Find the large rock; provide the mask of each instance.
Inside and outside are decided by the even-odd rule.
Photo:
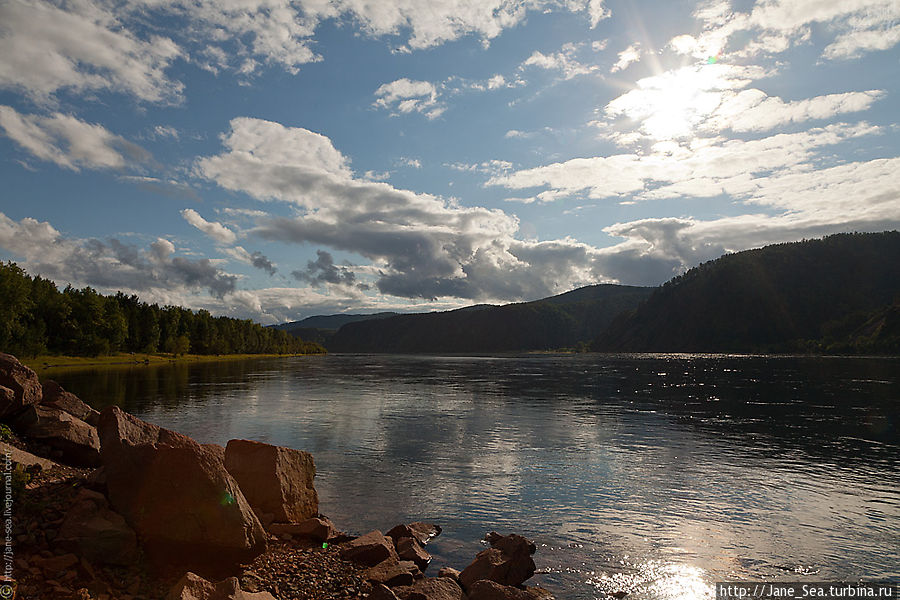
[[[231,577],[217,583],[213,583],[189,571],[174,586],[167,596],[165,600],[277,600],[268,592],[258,592],[252,593],[241,590],[237,577]]]
[[[489,580],[479,580],[472,585],[468,590],[468,600],[553,600],[552,594],[548,591],[538,587],[527,587],[523,589],[511,586],[505,586]]]
[[[259,517],[270,514],[272,522],[301,522],[318,514],[318,497],[313,482],[315,471],[313,457],[308,452],[247,440],[230,440],[225,448],[225,465],[231,475],[236,479],[250,504]]]
[[[269,532],[279,537],[288,537],[288,539],[298,538],[311,540],[319,543],[331,541],[342,535],[334,526],[328,518],[324,517],[314,517],[298,523],[274,523],[267,528]]]
[[[59,384],[52,380],[48,380],[42,384],[42,398],[41,405],[62,410],[84,421],[95,427],[99,422],[99,412],[89,406],[73,394],[64,390]]]
[[[136,533],[127,524],[122,516],[110,510],[107,500],[102,494],[83,488],[79,492],[65,516],[54,543],[59,548],[69,552],[73,552],[93,563],[121,565],[129,565],[134,563],[138,557]]]
[[[412,538],[401,538],[395,542],[395,548],[400,559],[414,562],[420,570],[425,571],[432,560],[432,556],[424,550],[417,540]]]
[[[9,456],[13,464],[20,464],[28,470],[36,469],[41,470],[48,470],[58,465],[53,461],[35,455],[15,447],[0,441],[0,456]]]
[[[492,547],[478,553],[474,562],[464,569],[459,577],[463,586],[467,591],[478,580],[490,580],[502,585],[519,586],[534,574],[536,566],[531,556],[537,551],[534,543],[519,535],[513,534],[505,536],[492,532],[485,537]]]
[[[351,561],[368,566],[374,566],[392,556],[398,559],[391,539],[386,537],[378,530],[374,530],[365,535],[343,544],[340,553],[342,558]]]
[[[444,577],[438,578],[428,578],[420,580],[409,586],[395,588],[393,591],[400,600],[466,600],[467,596],[461,588],[454,580]]]
[[[62,462],[78,466],[93,467],[99,463],[100,453],[100,444],[97,429],[76,417],[60,409],[39,405],[30,405],[15,419],[15,425],[29,437],[39,441],[62,453]]]
[[[220,453],[213,448],[201,445],[190,438],[145,422],[114,407],[109,407],[101,413],[99,430],[102,448],[101,459],[105,471],[108,496],[112,505],[136,531],[151,561],[158,566],[175,565],[205,574],[226,573],[242,562],[249,562],[266,549],[266,533],[234,479],[226,470]]]
[[[0,393],[0,418],[8,417],[20,411],[27,406],[37,404],[41,401],[42,393],[40,382],[35,372],[31,369],[23,365],[12,355],[0,353],[0,386],[12,390],[12,397],[7,393]]]
[[[400,561],[394,556],[390,556],[374,566],[369,568],[365,573],[366,579],[372,582],[381,583],[390,587],[409,585],[413,583],[415,577],[419,572],[415,564],[410,561]]]
[[[441,527],[435,524],[423,522],[415,522],[408,524],[401,524],[396,526],[387,532],[387,536],[392,538],[395,542],[399,539],[404,538],[411,538],[416,539],[423,547],[433,538],[439,535],[442,531]]]

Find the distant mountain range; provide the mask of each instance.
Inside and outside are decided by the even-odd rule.
[[[900,231],[871,234],[838,234],[822,239],[783,244],[730,254],[692,269],[657,288],[597,284],[536,301],[499,306],[477,305],[452,311],[429,313],[319,316],[276,326],[303,339],[322,343],[332,352],[430,353],[474,353],[571,349],[611,352],[827,352],[900,354]]]
[[[636,309],[620,316],[593,344],[594,350],[640,352],[825,352],[898,353],[898,302],[900,298],[900,235],[897,231],[872,234],[837,234],[822,239],[782,244],[731,254],[692,269],[666,283]]]

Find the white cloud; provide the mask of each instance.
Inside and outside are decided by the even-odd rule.
[[[93,169],[120,169],[150,160],[150,154],[142,148],[110,132],[100,125],[88,123],[71,116],[58,113],[49,116],[27,115],[19,113],[12,107],[0,105],[0,127],[6,135],[33,156],[41,160],[51,162],[69,170],[78,171],[82,168]]]
[[[257,199],[292,203],[298,212],[295,217],[260,218],[252,233],[274,242],[318,244],[362,256],[377,266],[377,287],[382,294],[411,298],[457,297],[483,300],[537,298],[595,281],[589,258],[594,249],[568,239],[540,244],[515,240],[519,220],[501,211],[477,207],[464,207],[453,201],[395,188],[385,183],[360,180],[348,169],[346,160],[324,137],[304,129],[285,127],[277,123],[244,118],[232,120],[232,130],[223,138],[226,149],[222,154],[198,160],[197,173],[229,190],[244,192]],[[497,162],[471,168],[505,168],[510,164]]]
[[[108,291],[146,292],[160,297],[184,299],[200,291],[207,291],[214,296],[220,298],[234,291],[237,278],[216,268],[209,259],[191,259],[176,255],[174,245],[168,240],[160,238],[145,249],[123,243],[114,238],[104,241],[93,239],[74,239],[65,237],[49,223],[27,218],[17,222],[0,212],[0,247],[23,259],[22,265],[31,273],[52,279],[59,283],[71,283],[76,286],[89,285]]]
[[[531,56],[523,62],[520,68],[533,67],[548,70],[560,71],[566,79],[571,79],[580,75],[590,74],[599,68],[595,65],[586,65],[578,61],[575,57],[579,50],[579,45],[568,43],[562,46],[559,52],[549,54],[545,54],[539,51],[534,51]]]
[[[889,49],[900,42],[900,5],[893,0],[763,0],[756,3],[750,12],[733,12],[727,2],[721,2],[708,9],[698,11],[696,15],[705,25],[703,32],[696,36],[682,35],[671,40],[671,46],[678,52],[704,58],[726,52],[735,56],[750,56],[758,54],[777,54],[811,39],[811,26],[817,25],[822,35],[834,37],[823,53],[824,58],[833,59],[857,57],[866,52]],[[745,38],[743,47],[733,42]],[[753,32],[751,36],[738,35],[744,32]]]
[[[183,53],[172,40],[157,35],[143,41],[129,31],[107,5],[86,0],[57,5],[39,0],[13,0],[0,5],[0,86],[21,91],[37,102],[49,102],[61,89],[82,95],[99,91],[114,91],[131,95],[140,100],[151,102],[176,102],[180,100],[183,85],[168,78],[164,70]]]
[[[809,163],[819,149],[848,140],[878,133],[880,129],[864,124],[852,126],[839,124],[792,134],[780,134],[756,140],[696,139],[691,147],[669,142],[655,145],[650,154],[621,154],[604,157],[579,158],[492,177],[486,184],[515,189],[546,188],[538,198],[543,201],[584,194],[593,199],[616,198],[627,196],[649,199],[657,199],[681,196],[698,197],[711,197],[726,193],[738,198],[747,197],[767,178],[796,169],[809,170]]]
[[[431,120],[441,115],[446,108],[438,103],[438,92],[434,84],[424,81],[417,81],[403,78],[380,86],[374,93],[376,97],[375,106],[399,113],[420,112]]]
[[[613,73],[624,70],[632,64],[637,62],[641,59],[642,53],[640,49],[640,43],[634,43],[618,54],[618,61],[611,67],[610,72]]]
[[[194,210],[189,208],[181,211],[181,215],[188,223],[202,232],[220,244],[232,244],[236,241],[237,237],[235,233],[220,223],[207,221]]]

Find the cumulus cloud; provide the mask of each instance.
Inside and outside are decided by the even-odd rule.
[[[109,6],[87,0],[57,4],[40,0],[18,0],[0,4],[0,57],[0,86],[23,92],[36,101],[47,102],[61,89],[82,95],[99,91],[114,91],[131,95],[140,100],[151,102],[175,102],[180,99],[183,85],[166,77],[165,70],[183,53],[172,40],[158,35],[140,39],[125,27]]]
[[[23,259],[23,266],[33,273],[61,282],[92,286],[108,290],[149,291],[174,293],[184,296],[202,289],[219,298],[234,291],[237,278],[219,270],[207,259],[191,259],[176,255],[174,245],[168,240],[160,238],[144,250],[114,238],[104,241],[93,239],[74,239],[65,237],[49,223],[27,218],[17,222],[0,212],[0,247]]]
[[[810,41],[812,26],[817,26],[823,35],[833,37],[823,54],[825,59],[840,59],[857,57],[866,52],[889,49],[900,42],[900,6],[892,0],[765,0],[755,3],[749,12],[732,12],[729,2],[719,2],[697,11],[696,15],[704,24],[703,31],[696,36],[682,35],[671,39],[671,46],[678,52],[701,58],[718,55],[724,52],[737,57],[781,53],[796,45]],[[749,37],[743,32],[752,32]]]
[[[611,67],[610,72],[613,73],[624,70],[634,63],[638,62],[641,58],[642,54],[640,48],[640,43],[634,43],[618,54],[618,61]]]
[[[336,266],[332,256],[329,252],[318,249],[316,261],[308,261],[306,270],[302,271],[298,270],[292,271],[292,276],[299,281],[310,283],[314,287],[318,287],[324,284],[329,284],[337,286],[361,286],[361,289],[368,289],[368,284],[356,284],[356,274],[349,267],[353,265]]]
[[[576,55],[580,49],[579,45],[568,43],[562,46],[559,52],[549,54],[545,54],[539,51],[535,51],[522,63],[521,68],[531,67],[562,72],[564,79],[571,79],[580,75],[590,74],[599,68],[595,65],[587,65],[578,61]]]
[[[69,170],[78,171],[82,168],[93,169],[120,169],[150,160],[150,154],[139,146],[112,133],[101,125],[88,123],[69,115],[58,113],[47,116],[21,114],[11,107],[0,105],[0,127],[5,135],[34,157],[44,161],[52,162]]]
[[[424,81],[416,81],[405,78],[381,85],[374,93],[376,100],[373,105],[396,113],[420,112],[430,119],[440,116],[446,108],[438,103],[438,92],[434,84]]]
[[[542,297],[595,281],[598,276],[586,264],[574,262],[595,251],[572,240],[538,243],[517,241],[518,219],[499,210],[464,206],[434,196],[398,189],[385,183],[357,179],[342,154],[325,137],[301,128],[291,128],[272,122],[243,118],[233,120],[231,130],[223,138],[225,152],[197,161],[196,173],[229,190],[244,192],[257,199],[291,203],[299,213],[294,217],[260,217],[252,233],[269,240],[292,243],[313,243],[356,254],[369,260],[380,293],[409,298],[525,299]],[[320,255],[321,263],[305,275],[316,277],[323,273],[335,274],[326,263],[328,258]]]
[[[235,233],[220,223],[207,221],[198,213],[194,210],[189,208],[181,211],[182,217],[190,224],[220,244],[232,244],[236,241],[237,237]]]
[[[272,277],[277,271],[277,269],[270,259],[259,251],[249,252],[241,246],[236,246],[229,248],[224,248],[223,251],[233,258],[239,261],[250,265],[267,273]]]

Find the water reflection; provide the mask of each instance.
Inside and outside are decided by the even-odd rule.
[[[331,356],[320,358],[181,365],[59,377],[62,384],[99,406],[115,403],[151,421],[213,443],[241,436],[306,449],[315,453],[322,510],[344,527],[360,531],[416,519],[432,519],[445,528],[434,544],[435,567],[449,563],[461,568],[472,558],[486,530],[516,531],[536,538],[542,546],[537,556],[542,582],[565,598],[593,598],[624,589],[637,598],[704,598],[717,578],[897,578],[900,549],[900,455],[897,429],[899,360],[714,357],[486,357]]]

